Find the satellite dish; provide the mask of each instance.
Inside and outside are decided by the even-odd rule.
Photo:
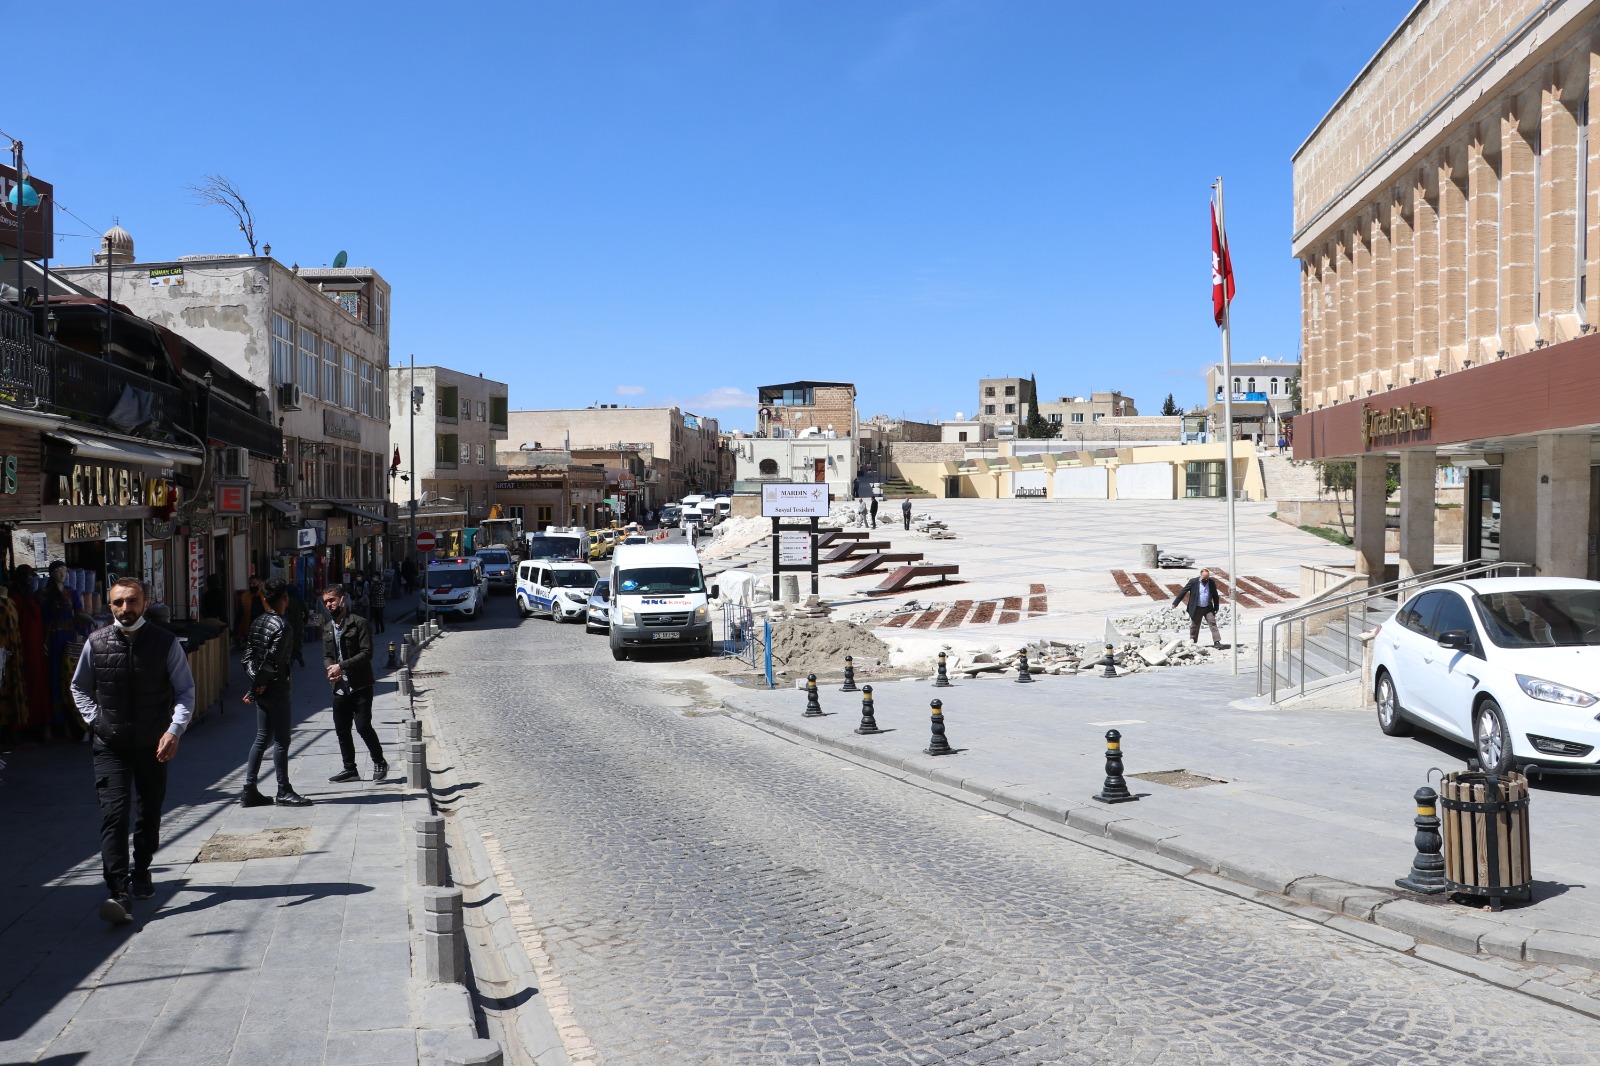
[[[963,412],[958,411],[955,415],[955,421],[963,421],[965,420]]]
[[[334,258],[332,266],[336,269],[344,268],[347,264],[348,260],[348,253],[341,249]]]

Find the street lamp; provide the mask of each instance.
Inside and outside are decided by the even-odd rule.
[[[25,210],[38,207],[40,200],[38,193],[27,180],[28,176],[23,159],[23,143],[19,140],[12,141],[13,166],[17,175],[16,182],[9,195],[8,200],[16,219],[17,247],[17,306],[21,308],[24,289],[25,231]]]

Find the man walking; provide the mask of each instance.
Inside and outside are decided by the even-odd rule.
[[[908,497],[902,501],[902,511],[905,531],[911,530],[912,508],[912,500]]]
[[[243,663],[249,688],[244,701],[254,703],[257,709],[257,733],[249,754],[245,787],[241,802],[246,807],[268,805],[275,802],[258,791],[257,782],[261,763],[269,742],[273,745],[274,763],[277,782],[276,805],[297,807],[309,806],[312,802],[296,793],[290,783],[288,769],[291,718],[292,678],[290,667],[292,641],[284,615],[289,599],[287,582],[276,578],[266,582],[261,591],[266,611],[252,623],[245,644]]]
[[[342,585],[331,585],[323,593],[323,603],[330,620],[323,637],[324,661],[328,679],[333,687],[333,718],[344,769],[329,780],[338,783],[359,780],[352,731],[360,734],[374,765],[373,781],[382,781],[388,770],[379,739],[371,723],[374,676],[372,662],[373,642],[371,624],[352,609]]]
[[[184,651],[171,632],[145,622],[147,599],[143,583],[128,576],[113,582],[107,600],[114,622],[88,636],[69,685],[76,705],[93,738],[93,761],[97,796],[102,813],[101,846],[103,873],[110,897],[100,907],[100,918],[117,925],[131,921],[134,899],[148,899],[155,893],[149,866],[159,845],[161,812],[167,783],[167,764],[175,756],[191,715],[196,688]],[[130,801],[136,797],[137,807],[133,822],[133,870],[129,871]]]
[[[869,512],[871,528],[876,529],[876,516],[878,512],[879,505],[877,495],[873,494],[870,501]]]
[[[387,581],[375,579],[369,583],[370,592],[371,618],[374,632],[381,633],[386,632],[386,614],[388,595]]]
[[[858,524],[865,529],[868,525],[868,505],[865,499],[857,499],[858,520]]]
[[[1217,587],[1208,568],[1202,568],[1197,578],[1190,579],[1182,588],[1173,602],[1174,608],[1187,599],[1190,622],[1190,643],[1197,643],[1202,620],[1208,623],[1213,639],[1213,647],[1220,649],[1222,645],[1216,620],[1219,604]]]

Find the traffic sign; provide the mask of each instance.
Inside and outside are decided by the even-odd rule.
[[[437,539],[434,533],[429,531],[421,531],[416,536],[415,545],[417,550],[421,552],[428,553],[435,550],[437,543]]]
[[[807,517],[826,518],[830,512],[828,486],[824,483],[763,483],[762,488],[762,516],[770,518]]]

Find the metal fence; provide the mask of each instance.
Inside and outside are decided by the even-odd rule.
[[[753,670],[759,668],[764,654],[762,629],[755,626],[752,609],[744,605],[727,603],[722,605],[722,656],[735,657],[749,664]]]

